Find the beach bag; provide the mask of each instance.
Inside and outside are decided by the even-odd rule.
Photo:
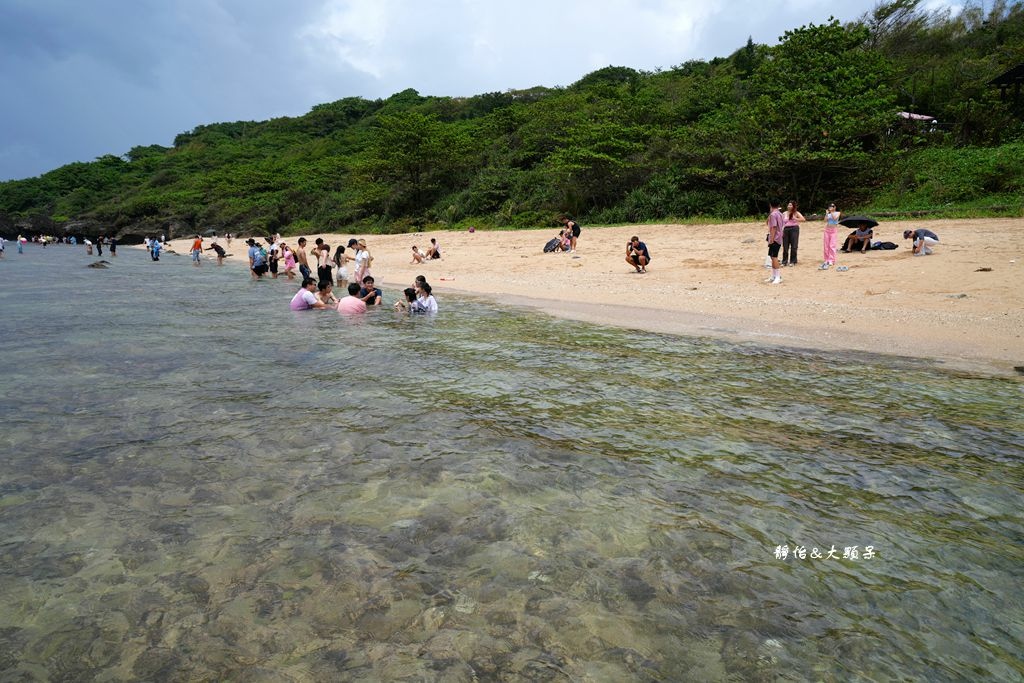
[[[544,245],[543,250],[544,253],[548,253],[556,251],[558,248],[560,241],[558,238],[553,238]]]

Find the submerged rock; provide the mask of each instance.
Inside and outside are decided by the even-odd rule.
[[[102,260],[100,261],[94,262],[87,265],[86,267],[90,268],[99,269],[107,269],[110,264],[107,260]]]

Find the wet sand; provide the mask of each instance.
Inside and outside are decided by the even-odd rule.
[[[576,253],[542,253],[543,245],[559,231],[555,228],[514,231],[438,232],[396,235],[309,234],[309,245],[320,236],[333,248],[353,237],[364,237],[374,258],[372,271],[391,302],[419,273],[427,276],[441,305],[446,292],[475,295],[572,319],[673,334],[712,336],[738,341],[816,349],[881,353],[929,361],[957,370],[1012,375],[1024,362],[1024,248],[1013,236],[1024,228],[1024,218],[883,222],[875,231],[875,239],[898,243],[898,250],[838,255],[847,272],[817,270],[822,260],[822,222],[807,222],[801,228],[799,266],[784,268],[782,285],[766,285],[764,224],[756,223],[584,227]],[[901,231],[918,227],[930,228],[942,241],[930,257],[914,257]],[[652,258],[648,274],[637,274],[624,262],[626,241],[636,234],[649,246]],[[412,244],[425,251],[431,237],[438,240],[444,258],[421,265],[410,263]],[[229,249],[232,261],[246,262],[245,243],[236,238]],[[171,243],[175,252],[186,255],[191,240]],[[849,231],[840,227],[840,243]],[[294,247],[297,238],[285,238]]]

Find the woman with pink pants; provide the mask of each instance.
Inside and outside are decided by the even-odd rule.
[[[835,265],[836,261],[838,223],[840,219],[841,213],[836,209],[836,205],[833,203],[829,205],[828,210],[825,215],[825,227],[823,235],[823,254],[824,260],[819,269],[826,270],[830,267]]]

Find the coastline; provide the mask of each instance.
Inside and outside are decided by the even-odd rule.
[[[821,223],[805,223],[801,228],[800,265],[783,269],[782,285],[765,285],[763,223],[619,226],[583,229],[577,253],[543,254],[543,245],[558,229],[474,232],[445,231],[394,235],[308,234],[309,243],[320,236],[333,248],[352,237],[365,238],[374,257],[373,272],[391,300],[419,274],[425,275],[442,301],[445,292],[483,297],[507,305],[526,307],[564,318],[668,334],[720,338],[743,343],[834,351],[868,352],[934,362],[949,370],[1019,377],[1014,367],[1024,364],[1024,246],[1009,237],[1024,229],[1024,219],[988,219],[885,222],[876,229],[876,240],[897,242],[898,250],[839,255],[839,264],[850,267],[847,272],[821,271]],[[925,226],[939,235],[941,243],[933,256],[913,257],[901,231]],[[634,233],[647,243],[653,256],[648,274],[636,275],[624,261],[624,245]],[[432,236],[441,244],[443,259],[422,264],[410,264],[411,245],[424,246]],[[232,241],[230,262],[247,263],[243,240]],[[190,240],[179,239],[170,244],[175,252],[186,255]],[[293,246],[297,236],[284,239]]]

